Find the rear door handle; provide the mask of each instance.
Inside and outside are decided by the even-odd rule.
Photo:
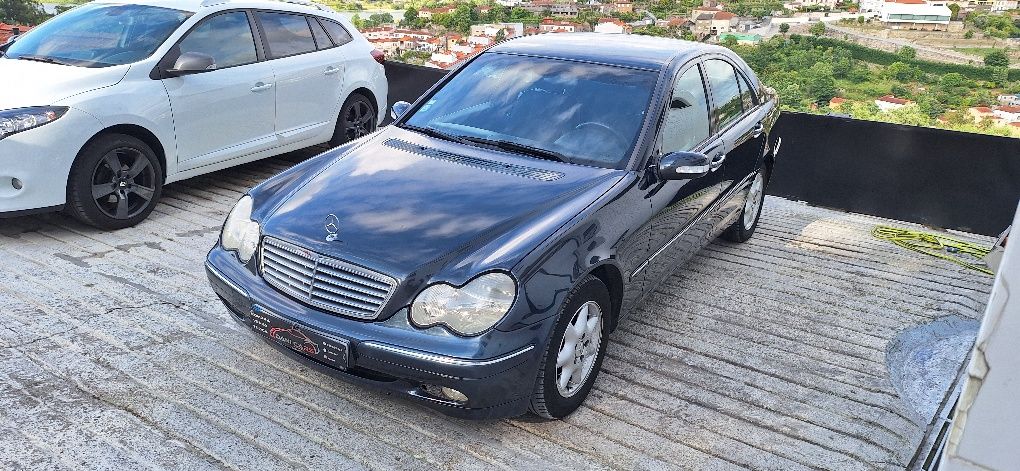
[[[760,122],[753,127],[752,134],[753,138],[757,138],[761,136],[764,132],[764,125]]]
[[[325,75],[333,75],[339,73],[341,69],[337,67],[333,66],[330,66],[325,69],[324,74]]]
[[[271,89],[273,87],[273,83],[269,83],[257,82],[254,87],[250,88],[252,92],[260,92]]]

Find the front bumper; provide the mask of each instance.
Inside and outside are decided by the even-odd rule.
[[[71,107],[64,116],[50,123],[0,139],[0,217],[27,214],[36,210],[58,209],[65,204],[67,181],[71,167],[80,150],[89,139],[101,129],[100,123],[90,115]]]
[[[348,369],[342,370],[303,355],[268,339],[267,343],[294,359],[335,377],[384,389],[419,402],[452,416],[475,419],[492,419],[519,415],[526,412],[546,339],[555,323],[554,318],[513,332],[492,331],[476,338],[460,338],[434,328],[424,331],[415,328],[407,322],[406,309],[382,321],[369,322],[324,313],[304,305],[275,290],[237,261],[234,255],[217,246],[210,253],[205,267],[212,287],[236,320],[250,328],[252,324],[251,310],[264,309],[290,321],[348,341]],[[469,398],[461,403],[436,395],[434,387],[455,388]]]

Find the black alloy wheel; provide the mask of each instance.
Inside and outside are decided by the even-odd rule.
[[[335,146],[349,142],[374,132],[377,127],[375,110],[369,99],[359,94],[355,93],[348,98],[342,107],[335,132],[330,144]]]
[[[103,229],[119,229],[136,225],[149,215],[160,197],[162,189],[162,169],[158,159],[150,147],[140,140],[131,136],[116,134],[98,136],[84,148],[73,166],[69,175],[67,212],[87,224]]]

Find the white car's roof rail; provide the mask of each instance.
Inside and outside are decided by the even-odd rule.
[[[319,3],[308,0],[271,0],[287,3],[297,4],[312,7],[324,11],[333,11],[330,7]],[[208,7],[230,2],[230,0],[203,0],[200,5],[202,7]]]

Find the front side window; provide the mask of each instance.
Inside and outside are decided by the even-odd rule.
[[[193,13],[172,9],[152,6],[91,3],[74,8],[48,21],[26,33],[7,49],[5,56],[11,59],[32,60],[85,67],[106,67],[132,63],[150,57],[155,51]]]
[[[314,51],[316,47],[311,30],[305,16],[301,15],[270,12],[257,12],[256,14],[263,29],[267,44],[270,57],[277,58]]]
[[[519,151],[525,146],[532,149],[534,156],[606,168],[623,168],[627,164],[629,153],[634,147],[657,79],[657,72],[565,60],[494,53],[486,53],[469,63],[406,120],[408,127],[433,129],[457,139]]]
[[[692,150],[700,143],[709,137],[710,131],[710,120],[708,103],[701,72],[699,68],[695,66],[683,73],[675,82],[664,120],[661,135],[662,149],[663,153]]]
[[[205,20],[189,33],[179,44],[180,53],[193,52],[206,54],[214,58],[215,67],[220,69],[228,67],[252,63],[257,61],[256,47],[247,14],[241,11],[220,14]]]
[[[725,61],[717,59],[705,60],[706,73],[711,86],[716,115],[719,122],[719,129],[723,129],[738,118],[743,112],[742,101],[736,73],[732,65]]]

